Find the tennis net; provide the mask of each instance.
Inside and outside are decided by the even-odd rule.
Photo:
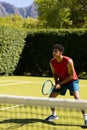
[[[59,99],[47,98],[35,97],[21,96],[3,95],[4,94],[0,95],[0,130],[38,130],[74,130],[79,130],[85,128],[84,123],[83,117],[81,113],[81,111],[82,109],[87,110],[87,100],[78,100],[80,101],[69,99]],[[46,121],[45,118],[49,116],[51,113],[50,108],[52,108],[55,107],[59,118],[58,120],[50,121]]]

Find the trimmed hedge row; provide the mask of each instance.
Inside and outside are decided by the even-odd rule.
[[[81,78],[87,78],[87,63],[86,59],[87,53],[87,47],[86,43],[87,39],[87,29],[76,29],[70,30],[72,29],[67,30],[63,29],[62,30],[54,29],[32,30],[30,30],[29,29],[27,37],[26,35],[27,31],[26,33],[22,30],[17,29],[15,28],[5,27],[0,26],[0,75],[13,75],[11,74],[20,75],[47,76],[51,76],[50,65],[49,67],[49,62],[52,57],[52,45],[56,43],[59,43],[64,45],[65,49],[64,55],[71,56],[69,57],[73,58],[77,72]]]
[[[0,26],[0,75],[9,75],[13,74],[14,71],[18,63],[20,58],[20,54],[21,54],[24,47],[24,41],[25,33],[22,31],[15,28],[6,27],[4,26]]]
[[[21,55],[21,58],[16,69],[15,74],[24,75],[30,75],[47,76],[51,76],[50,65],[49,67],[49,62],[52,57],[52,45],[56,43],[59,43],[64,45],[65,49],[64,55],[70,56],[74,61],[76,70],[77,70],[77,73],[80,74],[81,78],[83,77],[81,73],[85,72],[85,78],[87,78],[86,74],[87,72],[87,36],[87,29],[64,29],[60,30],[56,29],[44,29],[42,30],[35,30],[29,31],[27,36],[25,40],[26,40],[26,42],[25,46]]]

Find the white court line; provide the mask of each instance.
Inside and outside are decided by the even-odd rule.
[[[1,80],[0,82],[18,82],[20,81],[14,80]]]
[[[2,108],[1,107],[0,111],[7,110],[11,108],[19,107],[20,106],[24,106],[22,105],[16,105],[14,106]]]
[[[27,81],[15,80],[4,80],[0,81],[1,82],[16,82],[14,83],[10,83],[4,84],[0,84],[0,86],[9,86],[17,84],[42,84],[44,82],[39,82]],[[82,84],[78,86],[82,87],[87,87],[87,85],[85,84]]]
[[[23,82],[11,83],[4,84],[0,84],[0,86],[8,86],[18,84],[42,84],[42,82],[33,82],[29,81],[27,82]],[[4,82],[5,82],[5,81],[4,80]]]
[[[22,80],[4,80],[0,81],[1,82],[27,82],[32,83],[34,82],[32,81],[28,81]],[[36,83],[38,83],[39,82],[36,82],[34,81]],[[40,81],[39,84],[40,83],[41,83]]]

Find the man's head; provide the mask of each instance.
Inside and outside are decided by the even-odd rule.
[[[64,47],[60,44],[54,44],[53,46],[53,50],[56,49],[57,49],[63,53],[64,51]]]
[[[53,47],[53,57],[57,57],[63,54],[64,51],[64,47],[60,44],[54,44]]]

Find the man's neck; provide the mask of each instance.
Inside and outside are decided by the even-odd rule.
[[[56,58],[57,62],[61,62],[63,58],[63,55],[60,55],[60,56]]]

